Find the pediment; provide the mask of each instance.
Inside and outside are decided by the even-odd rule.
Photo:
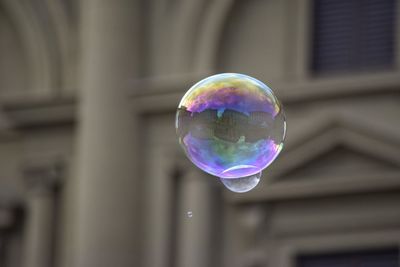
[[[335,177],[344,177],[359,176],[365,174],[369,175],[376,174],[378,175],[383,172],[389,172],[400,171],[400,166],[399,166],[393,162],[385,160],[378,156],[361,151],[345,144],[338,143],[323,154],[317,155],[307,163],[291,169],[280,175],[280,177],[275,177],[276,182],[295,180],[297,181],[305,179],[309,180],[316,179],[335,179]]]
[[[343,175],[348,176],[356,173],[359,175],[364,173],[368,174],[385,172],[400,171],[400,140],[391,138],[395,135],[390,135],[381,133],[371,125],[364,125],[364,127],[350,123],[334,121],[334,122],[322,124],[296,140],[292,140],[286,150],[278,160],[265,171],[269,181],[276,182],[293,179],[322,179],[326,177]]]
[[[265,201],[292,198],[306,197],[357,192],[372,192],[382,190],[400,190],[400,136],[386,132],[380,133],[378,128],[370,125],[357,125],[336,120],[330,123],[324,122],[296,139],[292,139],[277,160],[263,172],[263,179],[255,190],[243,195],[229,195],[232,200],[242,202]]]

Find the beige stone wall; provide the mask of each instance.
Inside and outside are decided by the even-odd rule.
[[[135,1],[44,1],[31,2],[2,0],[0,4],[0,212],[0,267],[42,267],[141,266],[145,267],[198,266],[258,266],[295,267],[295,257],[300,254],[400,246],[400,123],[400,68],[380,72],[314,77],[308,68],[310,45],[310,1],[268,0],[173,1],[169,0]],[[260,186],[246,194],[234,194],[226,191],[215,179],[195,169],[184,156],[175,138],[174,113],[182,94],[195,82],[210,74],[219,72],[240,72],[253,75],[271,86],[283,103],[287,117],[288,133],[283,153],[273,165],[264,172]],[[396,55],[400,63],[399,40]]]

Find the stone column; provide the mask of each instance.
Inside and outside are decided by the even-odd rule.
[[[180,193],[180,204],[179,213],[180,221],[178,225],[177,267],[198,267],[211,266],[212,250],[212,212],[213,198],[213,191],[210,182],[210,177],[192,167],[185,176],[182,181]]]
[[[237,206],[238,215],[239,215],[237,219],[241,229],[238,229],[238,235],[241,236],[241,241],[243,248],[243,252],[239,253],[235,256],[236,266],[242,267],[259,266],[267,266],[268,260],[266,255],[269,253],[265,251],[264,246],[262,242],[265,235],[265,233],[268,229],[266,222],[268,208],[265,204],[263,205],[258,205],[246,206],[239,209]]]
[[[24,179],[27,185],[28,190],[27,195],[27,208],[25,246],[25,267],[51,267],[53,254],[54,228],[54,220],[55,188],[61,179],[61,165],[54,163],[42,164],[26,166],[24,170]]]
[[[81,267],[137,266],[136,232],[138,227],[135,205],[138,205],[137,196],[137,169],[135,169],[136,157],[135,140],[136,136],[135,123],[128,94],[129,84],[137,72],[135,66],[139,66],[137,49],[140,41],[137,31],[139,10],[137,0],[117,0],[107,1],[86,0],[81,2],[81,17],[82,33],[81,37],[82,55],[81,87],[77,157],[76,183],[77,197],[76,203],[77,215],[73,232],[74,236],[72,257],[73,265]]]

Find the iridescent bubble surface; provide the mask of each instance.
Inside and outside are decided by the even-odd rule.
[[[239,193],[244,193],[249,191],[256,187],[260,181],[261,175],[261,171],[260,173],[253,175],[248,176],[239,178],[220,178],[221,182],[223,183],[225,187],[234,192]]]
[[[180,143],[189,159],[198,167],[209,174],[225,179],[246,177],[258,174],[270,164],[278,155],[282,148],[286,129],[284,114],[280,103],[270,88],[260,81],[247,75],[230,73],[225,73],[208,77],[191,87],[181,100],[176,115],[176,128]]]

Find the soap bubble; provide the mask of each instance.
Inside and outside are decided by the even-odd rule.
[[[275,96],[270,88],[258,80],[247,75],[230,73],[225,73],[211,76],[202,80],[190,88],[180,102],[176,115],[176,128],[180,143],[189,159],[198,167],[209,174],[225,179],[245,178],[259,175],[262,170],[269,166],[282,150],[286,127],[285,119],[281,104]],[[248,182],[253,180],[247,178]]]
[[[261,171],[260,173],[253,175],[248,176],[239,178],[220,178],[221,182],[230,190],[237,193],[243,193],[247,192],[251,190],[258,185],[259,182],[261,177]]]

